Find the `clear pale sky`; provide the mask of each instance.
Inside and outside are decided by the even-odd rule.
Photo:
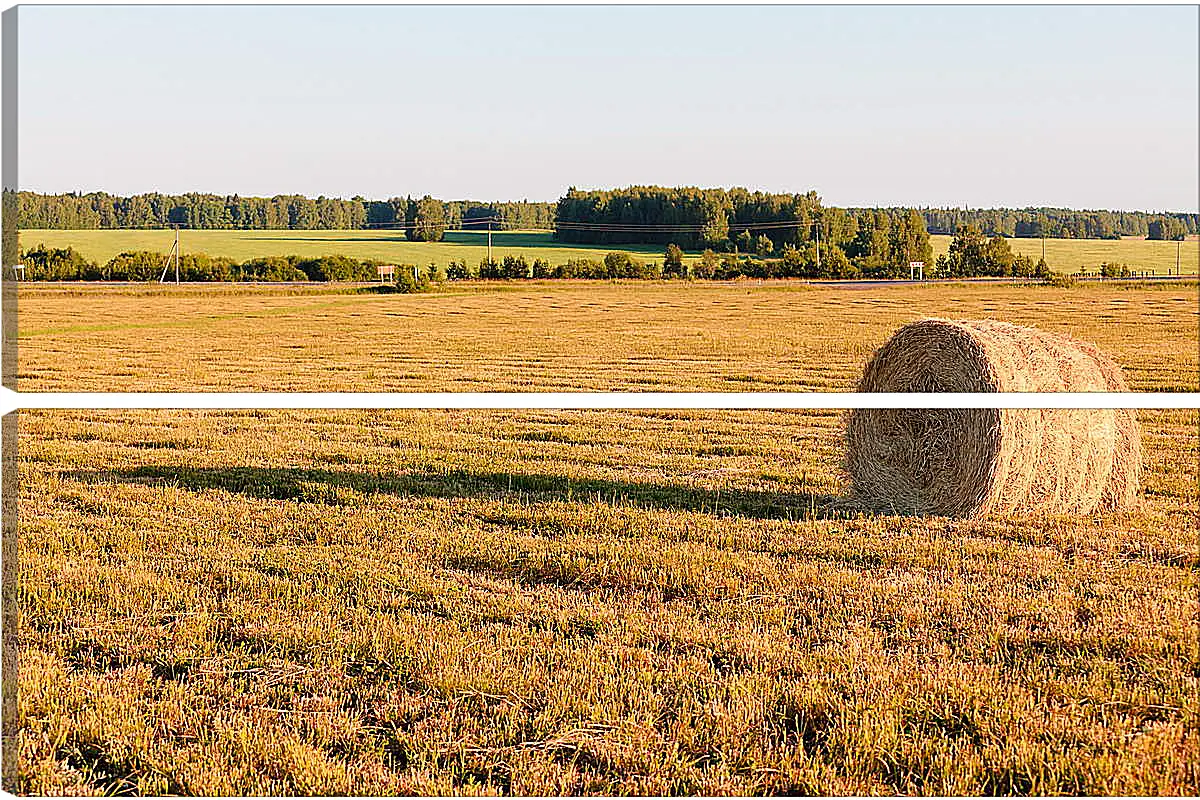
[[[1153,7],[851,7],[586,7],[22,6],[19,11],[19,183],[35,191],[277,193],[378,198],[412,194],[456,198],[553,200],[566,190],[648,183],[818,192],[829,204],[849,205],[1029,206],[1197,211],[1200,179],[1198,12],[1195,6]]]

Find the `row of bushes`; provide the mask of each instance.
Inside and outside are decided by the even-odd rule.
[[[531,262],[522,255],[509,255],[500,260],[482,261],[477,267],[473,267],[464,260],[451,261],[443,275],[437,265],[430,265],[431,276],[436,280],[442,279],[457,280],[480,279],[489,280],[508,279],[661,279],[664,275],[661,265],[654,262],[646,263],[626,252],[610,252],[601,260],[583,258],[571,259],[561,265],[552,265],[544,259],[536,258]]]
[[[464,261],[451,262],[444,277],[453,280],[478,279],[647,279],[652,280],[678,278],[715,280],[788,278],[855,278],[863,276],[863,271],[851,263],[840,249],[822,247],[823,263],[817,269],[812,253],[806,255],[797,248],[786,248],[782,258],[764,258],[745,254],[719,253],[706,249],[699,258],[689,263],[684,261],[681,251],[670,245],[662,262],[646,262],[626,252],[610,252],[602,260],[583,258],[571,259],[564,264],[553,266],[543,259],[535,259],[531,264],[523,255],[507,256],[501,261],[483,261],[474,269]],[[868,277],[880,277],[869,272]]]
[[[402,291],[419,291],[429,283],[450,280],[589,279],[598,280],[625,279],[656,280],[666,278],[718,280],[796,278],[852,279],[894,277],[893,270],[852,263],[838,247],[822,248],[818,262],[815,246],[804,249],[786,247],[780,259],[706,251],[688,264],[677,246],[669,245],[662,261],[644,261],[627,252],[610,252],[602,259],[576,258],[555,266],[538,257],[531,262],[523,255],[512,255],[470,266],[465,260],[453,260],[444,268],[434,262],[424,267],[405,265],[396,267],[396,283]],[[179,258],[179,276],[183,281],[377,281],[379,262],[338,255],[309,258],[297,256],[255,258],[240,264],[229,258],[186,253]],[[40,245],[21,254],[27,280],[156,281],[167,266],[168,280],[174,277],[174,268],[164,254],[145,251],[120,253],[101,267],[70,248],[50,248]],[[1011,254],[1003,240],[995,239],[978,243],[956,239],[955,246],[927,269],[926,277],[1006,276],[1045,279],[1051,275],[1046,263]]]
[[[655,279],[663,277],[662,267],[656,263],[646,263],[624,252],[612,252],[602,260],[573,259],[564,264],[553,266],[544,259],[536,259],[531,263],[523,256],[508,256],[498,261],[484,261],[477,266],[469,266],[466,261],[453,261],[445,268],[432,263],[425,267],[402,265],[396,268],[397,282],[404,283],[415,278],[437,281],[475,279],[566,278],[589,279]],[[211,257],[201,252],[179,256],[180,280],[192,282],[239,281],[373,281],[378,279],[378,261],[357,259],[340,255],[307,258],[294,255],[258,258],[241,263],[226,257]],[[166,272],[169,280],[174,278],[174,264],[165,254],[147,251],[122,252],[101,266],[71,248],[51,248],[39,245],[20,254],[27,280],[60,281],[153,281]]]
[[[855,264],[839,248],[822,246],[820,262],[815,258],[815,246],[805,249],[787,247],[780,259],[706,251],[690,263],[685,262],[680,251],[672,246],[668,249],[662,262],[645,262],[625,252],[611,252],[602,260],[580,258],[555,266],[541,258],[530,262],[522,255],[508,256],[499,261],[483,261],[475,268],[463,261],[451,261],[446,270],[431,264],[426,273],[434,280],[500,279],[648,279],[679,278],[712,280],[801,278],[806,279],[871,279],[903,277],[887,264]],[[1016,277],[1046,279],[1052,274],[1045,262],[1022,255],[1013,255],[1003,244],[1004,252],[981,262],[966,256],[943,256],[928,266],[925,277],[938,278],[989,277]]]
[[[202,253],[182,254],[178,260],[179,278],[190,282],[243,281],[362,281],[378,279],[377,262],[360,260],[339,255],[310,258],[295,256],[255,258],[240,264],[227,257],[211,257]],[[166,271],[169,279],[173,279],[175,266],[165,254],[147,251],[133,251],[120,253],[102,265],[87,259],[71,248],[49,248],[39,245],[20,254],[27,280],[68,281],[149,281],[157,279]]]

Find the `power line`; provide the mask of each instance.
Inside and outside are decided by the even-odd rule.
[[[704,223],[591,222],[587,221],[556,220],[546,227],[536,222],[532,224],[514,220],[506,220],[499,216],[460,219],[457,227],[444,229],[448,232],[485,232],[489,229],[541,231],[574,230],[586,232],[641,233],[695,233],[723,223],[730,230],[762,231],[809,227],[819,222],[815,219],[801,220],[772,220],[749,222],[735,220],[720,220]],[[288,227],[276,228],[197,228],[181,223],[169,223],[158,227],[134,226],[108,226],[95,229],[102,230],[169,230],[173,229],[204,230],[301,230]],[[404,221],[389,222],[367,222],[354,229],[367,230],[394,230],[405,229],[410,226]],[[317,228],[303,230],[342,230]]]
[[[555,221],[552,227],[541,227],[517,221],[507,221],[495,217],[464,220],[459,224],[479,227],[475,228],[460,227],[446,231],[471,232],[475,230],[482,232],[486,230],[483,226],[489,224],[513,230],[529,230],[552,231],[558,229],[605,232],[683,233],[703,231],[714,223],[680,223],[676,224],[652,223]],[[808,227],[817,224],[817,220],[780,220],[757,222],[746,222],[732,220],[725,222],[729,229],[758,231]],[[397,229],[407,227],[405,223],[368,223],[363,227],[374,229]]]
[[[495,230],[542,232],[552,232],[556,230],[577,230],[582,232],[649,233],[689,233],[704,231],[711,224],[593,223],[589,222],[557,221],[547,226],[537,223],[530,224],[517,221],[493,220],[475,218],[461,222],[459,227],[445,228],[445,232],[486,233],[489,220]],[[150,226],[139,225],[105,226],[93,228],[65,228],[61,230],[128,230],[132,231],[153,230],[167,231],[177,229],[196,231],[268,231],[402,230],[408,227],[405,222],[390,223],[365,223],[355,228],[292,228],[288,227],[268,228],[196,228],[181,224]],[[727,229],[759,231],[807,227],[817,223],[813,221],[787,221],[741,222],[735,220],[726,222]],[[24,231],[39,230],[24,227]]]
[[[597,223],[564,221],[554,223],[558,228],[622,230],[656,232],[699,231],[709,227],[714,223],[673,224],[675,225],[631,223]],[[734,220],[728,220],[725,225],[732,229],[758,230],[803,227],[816,224],[816,220],[767,221],[759,222],[745,222]]]

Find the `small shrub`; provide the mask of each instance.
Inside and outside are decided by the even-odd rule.
[[[182,255],[180,259],[180,276],[182,281],[197,282],[215,282],[232,280],[233,274],[236,264],[232,259],[225,257],[210,257],[202,253]],[[168,279],[172,274],[168,272]]]
[[[605,273],[604,277],[612,279],[623,278],[646,278],[646,268],[645,264],[627,252],[621,251],[607,253],[604,260]]]
[[[479,278],[487,280],[491,280],[498,279],[502,277],[500,265],[497,261],[485,259],[480,262],[478,273]]]
[[[25,266],[25,279],[30,280],[95,280],[101,278],[101,272],[98,266],[70,247],[62,248],[48,248],[42,243],[34,248],[19,253],[20,262]]]
[[[265,257],[248,261],[233,270],[233,279],[241,281],[302,282],[310,280],[309,276],[297,267],[292,257]]]
[[[530,265],[523,255],[507,255],[503,259],[500,269],[500,277],[507,279],[524,279],[530,277]]]
[[[397,278],[395,286],[398,293],[421,293],[430,291],[432,287],[428,275],[420,272],[412,265],[399,265],[396,271]]]
[[[719,258],[714,251],[710,249],[704,250],[698,263],[693,266],[693,274],[696,278],[703,279],[713,279],[717,274],[721,263]]]
[[[564,264],[557,267],[555,277],[567,279],[601,279],[607,277],[605,263],[590,259],[580,258],[569,260]]]
[[[374,262],[365,262],[343,255],[333,255],[314,258],[298,259],[291,257],[295,266],[307,275],[309,280],[318,281],[360,281],[377,280],[378,272]]]
[[[1099,271],[1102,278],[1123,278],[1131,276],[1131,272],[1127,266],[1120,264],[1105,262],[1100,265]]]
[[[664,255],[664,259],[662,271],[663,274],[670,277],[686,277],[687,273],[684,263],[682,249],[675,244],[672,243],[667,245]]]
[[[102,271],[104,280],[127,281],[148,281],[156,279],[162,275],[166,258],[165,254],[148,251],[126,251],[115,256],[106,263]],[[167,273],[173,276],[173,269]]]
[[[1044,278],[1045,284],[1052,287],[1061,288],[1071,288],[1078,285],[1078,280],[1076,276],[1063,273],[1052,273]]]

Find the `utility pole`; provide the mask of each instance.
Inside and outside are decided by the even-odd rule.
[[[178,285],[180,281],[179,268],[179,224],[172,225],[175,234],[174,243],[166,261],[165,260],[163,272],[160,277],[160,283],[165,283],[166,279],[167,271],[174,262],[175,282]]]
[[[817,249],[816,254],[816,267],[818,275],[820,275],[821,264],[820,243],[820,219],[818,216],[816,223],[816,245]]]
[[[492,228],[493,218],[489,218],[488,223],[488,254],[487,259],[490,265],[492,262]]]
[[[1175,272],[1176,276],[1181,276],[1180,266],[1181,268],[1180,259],[1180,255],[1181,249],[1182,239],[1177,239],[1177,251],[1176,268]]]

